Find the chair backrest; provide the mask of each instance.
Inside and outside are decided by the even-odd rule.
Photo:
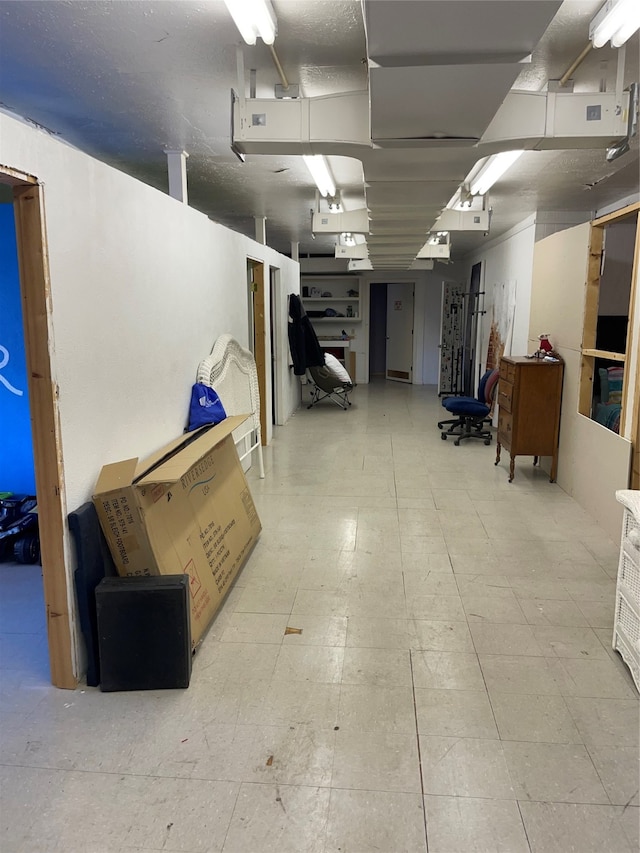
[[[498,368],[486,370],[481,379],[478,388],[477,400],[483,404],[490,405],[493,399],[495,388],[499,374]]]

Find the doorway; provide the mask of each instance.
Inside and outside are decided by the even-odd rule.
[[[413,382],[415,288],[414,282],[389,282],[385,283],[371,283],[369,290],[370,303],[369,316],[369,377],[409,383]]]
[[[414,282],[396,282],[387,284],[387,308],[386,335],[387,339],[386,354],[386,378],[390,380],[411,383],[413,379],[414,292]]]
[[[22,307],[28,390],[31,414],[33,454],[38,513],[45,614],[48,643],[50,676],[53,686],[73,689],[77,684],[70,603],[72,596],[68,581],[64,552],[64,482],[61,462],[62,458],[56,389],[51,370],[49,332],[50,310],[49,276],[42,192],[35,178],[1,167],[0,183],[11,188],[15,220],[20,292]]]

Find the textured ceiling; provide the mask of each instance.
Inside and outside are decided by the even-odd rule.
[[[0,98],[3,108],[32,120],[71,144],[165,191],[167,187],[165,148],[188,151],[189,203],[215,220],[253,236],[255,216],[267,216],[267,243],[288,254],[292,242],[299,242],[301,254],[333,254],[334,237],[311,235],[310,211],[316,204],[315,189],[300,156],[249,155],[243,165],[230,151],[230,89],[238,89],[236,50],[240,38],[222,0],[105,1],[0,2]],[[278,20],[277,55],[291,83],[299,84],[302,97],[370,89],[373,148],[361,152],[361,159],[328,156],[346,208],[371,207],[372,230],[387,234],[380,244],[387,247],[389,233],[404,234],[402,253],[411,254],[452,192],[480,156],[474,145],[511,86],[537,91],[562,75],[586,44],[589,22],[601,0],[548,0],[334,0],[272,0]],[[638,189],[638,148],[636,139],[631,153],[608,165],[602,151],[527,152],[491,193],[493,237],[536,210],[592,210]],[[576,92],[614,88],[617,52],[605,48],[590,53],[574,74]],[[247,92],[250,69],[255,69],[256,96],[272,98],[279,78],[268,48],[261,43],[243,49]],[[454,253],[470,250],[486,237],[466,231],[454,236]],[[626,83],[638,78],[638,39],[627,46]],[[455,146],[438,143],[408,145],[402,140],[432,137],[463,137]]]

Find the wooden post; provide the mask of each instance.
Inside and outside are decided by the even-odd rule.
[[[35,469],[41,551],[51,678],[54,686],[73,689],[77,684],[74,662],[68,580],[64,555],[64,520],[62,456],[56,385],[52,379],[49,346],[50,290],[46,235],[43,213],[42,186],[27,185],[14,186],[14,204],[20,277]]]

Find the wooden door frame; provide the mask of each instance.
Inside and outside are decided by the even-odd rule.
[[[12,186],[23,320],[35,474],[38,509],[41,556],[51,681],[54,686],[72,689],[77,686],[70,594],[64,549],[65,529],[64,480],[58,401],[58,389],[53,377],[50,358],[51,298],[47,243],[44,210],[43,186],[33,177],[0,165],[0,182]]]
[[[253,320],[254,348],[254,357],[256,365],[260,398],[261,443],[263,447],[267,445],[267,409],[266,390],[267,386],[266,377],[266,336],[265,303],[264,262],[249,258],[248,262],[251,270],[251,288],[253,296],[251,307]]]

